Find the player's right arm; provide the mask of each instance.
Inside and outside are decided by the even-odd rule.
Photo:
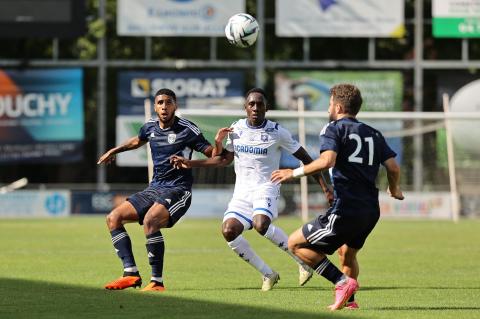
[[[400,188],[399,182],[400,180],[400,168],[396,161],[392,156],[391,158],[390,158],[383,162],[384,167],[385,167],[387,171],[388,185],[389,183],[388,190],[387,190],[391,197],[395,198],[396,199],[403,200],[404,196]]]
[[[221,155],[218,155],[210,158],[199,160],[190,160],[186,158],[177,155],[173,155],[170,157],[170,161],[175,168],[179,169],[184,168],[182,169],[187,169],[195,167],[221,167],[225,166],[229,164],[233,161],[234,157],[234,153],[224,150]]]
[[[115,160],[116,154],[126,151],[136,149],[142,146],[148,142],[143,140],[142,140],[137,136],[136,136],[129,139],[125,142],[122,144],[111,149],[101,156],[97,162],[97,164],[101,164],[103,163],[108,164]]]
[[[216,135],[215,138],[215,145],[213,149],[211,157],[220,156],[223,152],[224,148],[223,147],[223,141],[230,132],[233,132],[233,128],[229,127],[223,127],[218,130]]]

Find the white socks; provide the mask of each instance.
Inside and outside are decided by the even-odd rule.
[[[284,231],[280,228],[275,226],[272,224],[270,224],[268,229],[264,236],[265,237],[278,247],[289,254],[292,258],[306,270],[310,269],[311,268],[307,265],[290,251],[288,249],[288,237]]]
[[[138,272],[138,268],[135,266],[130,267],[124,268],[124,272],[131,272],[133,273]]]
[[[264,275],[269,274],[273,272],[271,268],[252,250],[247,240],[243,238],[244,237],[240,235],[232,241],[228,243],[229,247],[243,259]]]

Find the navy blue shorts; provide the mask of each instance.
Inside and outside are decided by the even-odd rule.
[[[331,255],[340,247],[345,244],[354,249],[361,249],[365,243],[366,239],[375,226],[380,216],[379,210],[375,210],[367,212],[357,212],[352,214],[344,215],[337,215],[335,209],[331,208],[324,214],[306,224],[302,228],[302,232],[308,243],[315,246],[320,251],[326,254]]]
[[[166,207],[170,215],[168,227],[172,227],[187,211],[191,203],[191,191],[184,189],[186,188],[154,186],[149,186],[143,191],[136,193],[129,197],[127,199],[135,208],[139,217],[139,224],[143,226],[143,221],[146,214],[149,209],[154,203],[158,203]]]

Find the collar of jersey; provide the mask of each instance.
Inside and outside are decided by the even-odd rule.
[[[166,131],[172,129],[172,127],[176,124],[178,120],[177,116],[175,116],[175,119],[172,125],[173,126],[167,127],[169,128],[162,129],[159,124],[159,119],[156,119],[156,123],[158,127],[160,130],[161,131]]]
[[[355,117],[345,117],[337,121],[346,120],[350,120],[355,122],[359,122],[358,121]]]
[[[255,129],[259,129],[265,127],[268,120],[266,119],[265,118],[261,125],[257,126],[253,126],[249,125],[248,120],[249,119],[245,119],[245,123],[248,128]]]

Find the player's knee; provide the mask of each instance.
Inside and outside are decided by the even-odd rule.
[[[123,225],[122,222],[120,214],[119,214],[114,210],[113,209],[106,217],[106,223],[109,230],[113,230],[118,228],[122,226]]]
[[[253,226],[256,231],[262,235],[265,235],[267,231],[270,224],[270,222],[268,221],[263,221],[259,222],[257,221],[253,221]]]
[[[291,252],[295,254],[295,253],[299,247],[296,241],[291,237],[289,237],[288,242],[288,248]]]
[[[240,233],[237,228],[233,226],[228,224],[224,224],[222,227],[222,234],[225,239],[225,240],[229,242],[234,240]]]
[[[144,219],[143,224],[147,234],[149,234],[153,233],[157,231],[161,228],[161,219],[159,216],[155,216],[152,214],[147,214]]]
[[[255,230],[262,235],[265,235],[271,223],[271,219],[266,216],[261,214],[254,216],[252,225]]]

